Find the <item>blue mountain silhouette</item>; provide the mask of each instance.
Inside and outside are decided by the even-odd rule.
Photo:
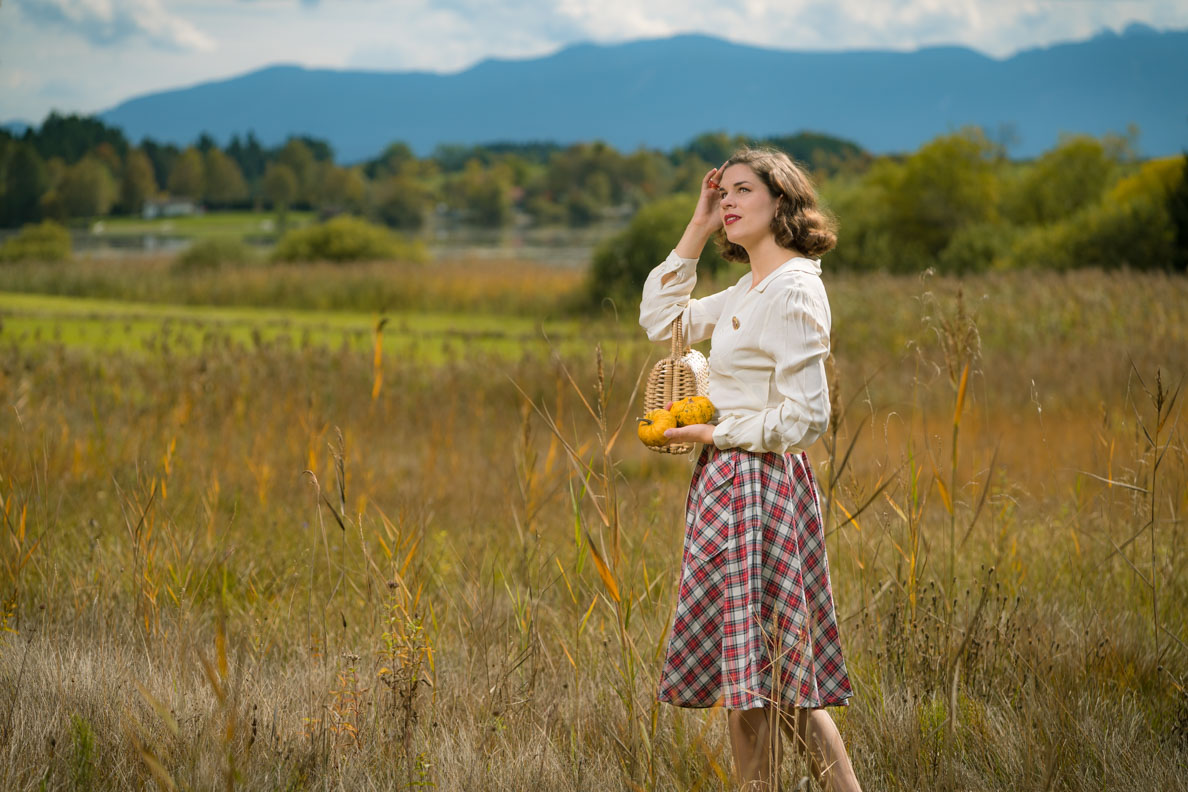
[[[144,136],[184,144],[206,131],[220,141],[252,130],[265,144],[279,143],[293,133],[328,139],[341,162],[371,158],[393,141],[405,141],[422,155],[442,143],[547,140],[563,143],[601,139],[621,149],[676,146],[707,130],[759,136],[814,130],[853,140],[876,153],[909,151],[937,135],[972,123],[1010,140],[1013,156],[1032,156],[1052,146],[1062,133],[1124,133],[1132,123],[1140,129],[1139,150],[1149,156],[1178,153],[1188,142],[1188,31],[1158,31],[1134,24],[1121,34],[1104,33],[1087,40],[1028,50],[1000,60],[963,47],[932,47],[910,52],[878,51],[807,52],[756,48],[696,34],[610,45],[580,44],[541,58],[519,60],[489,59],[456,74],[346,71],[273,66],[232,78],[130,99],[100,115],[136,140]]]

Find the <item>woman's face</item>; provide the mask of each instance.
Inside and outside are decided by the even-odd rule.
[[[778,205],[778,198],[771,193],[763,181],[748,165],[739,163],[728,166],[720,177],[720,200],[719,209],[727,239],[731,242],[747,248],[772,233],[770,225]]]

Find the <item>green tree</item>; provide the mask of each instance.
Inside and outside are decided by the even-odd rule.
[[[66,220],[68,215],[60,192],[68,167],[61,157],[54,157],[45,162],[45,169],[47,176],[47,187],[40,200],[40,213],[43,218],[60,221]]]
[[[265,195],[271,206],[277,213],[277,229],[283,232],[286,222],[287,212],[296,198],[298,191],[297,179],[290,167],[280,163],[270,163],[267,168],[263,177],[262,187]]]
[[[344,168],[328,162],[319,163],[321,174],[318,180],[321,186],[318,198],[318,206],[324,209],[339,212],[345,211],[356,213],[363,211],[366,201],[367,183],[360,168]]]
[[[928,266],[945,248],[958,230],[967,225],[988,222],[996,218],[997,182],[994,167],[998,150],[978,129],[971,129],[940,137],[924,145],[900,166],[872,170],[873,186],[880,191],[880,199],[886,202],[888,223],[896,243],[906,251],[920,251],[926,260],[918,262]]]
[[[553,198],[563,197],[570,204],[582,203],[596,209],[618,204],[623,201],[629,175],[623,156],[603,141],[573,145],[551,157],[547,166],[546,189]]]
[[[244,201],[249,197],[246,183],[238,165],[234,160],[217,148],[212,147],[207,150],[204,156],[204,198],[210,205],[227,207]]]
[[[823,134],[810,132],[801,132],[790,136],[774,136],[762,139],[761,144],[773,147],[784,152],[797,161],[806,164],[815,171],[833,173],[845,170],[852,171],[864,168],[870,164],[870,155],[854,142]]]
[[[22,141],[10,141],[0,152],[0,226],[16,227],[40,217],[40,204],[42,197],[49,187],[49,177],[46,164],[31,145]]]
[[[126,151],[120,154],[110,142],[103,142],[97,146],[88,154],[103,163],[112,175],[118,181],[122,176]]]
[[[334,158],[333,150],[331,146],[327,141],[304,135],[296,136],[291,139],[301,142],[309,151],[315,162],[333,162]]]
[[[205,168],[202,154],[196,147],[190,147],[181,153],[174,163],[168,179],[168,188],[170,193],[176,196],[182,196],[198,202],[203,196],[205,191]]]
[[[123,156],[128,148],[127,140],[118,128],[108,126],[98,119],[79,115],[61,115],[53,111],[36,131],[29,129],[23,138],[35,147],[42,158],[46,160],[59,156],[68,164],[76,162],[103,144],[108,144],[119,158]]]
[[[1116,147],[1111,152],[1101,140],[1086,136],[1065,137],[1057,147],[1047,151],[1010,184],[1003,197],[1003,209],[1008,218],[1018,224],[1047,224],[1063,219],[1098,201],[1106,188],[1115,178],[1118,165]]]
[[[408,166],[416,163],[416,157],[411,148],[405,142],[395,142],[388,145],[379,157],[364,166],[364,171],[368,178],[375,179],[380,179],[400,173]]]
[[[404,231],[414,231],[424,227],[427,211],[436,203],[434,194],[423,182],[409,175],[396,174],[380,181],[375,188],[375,213],[381,221],[390,227]]]
[[[233,136],[226,149],[226,154],[236,161],[246,181],[254,185],[261,179],[267,166],[267,154],[253,133],[249,132],[245,141],[241,140],[238,135]]]
[[[67,168],[58,190],[64,211],[69,218],[90,218],[102,216],[108,213],[116,197],[116,184],[108,168],[95,157],[88,156]]]
[[[747,144],[747,140],[741,136],[731,136],[723,132],[709,132],[696,136],[680,153],[684,157],[692,156],[714,167],[720,166],[726,160],[740,147]]]
[[[154,180],[159,187],[167,187],[170,175],[174,165],[180,154],[180,150],[172,144],[160,144],[146,137],[142,142],[140,147],[152,163],[154,174]]]
[[[446,191],[448,203],[462,211],[469,222],[486,227],[500,227],[510,221],[512,209],[511,194],[511,173],[501,165],[485,170],[478,160],[471,160],[462,173],[450,179]]]
[[[903,164],[888,158],[882,158],[875,161],[870,170],[861,177],[854,176],[836,177],[823,183],[820,188],[820,197],[839,220],[838,246],[829,254],[829,268],[865,271],[875,270],[894,271],[922,270],[928,266],[923,250],[908,250],[894,229],[890,216],[889,204],[892,199],[894,186],[902,180]]]
[[[151,161],[142,149],[130,149],[124,164],[123,174],[120,185],[120,194],[119,205],[125,213],[140,214],[146,201],[154,197],[158,189]]]
[[[668,193],[671,189],[673,167],[669,159],[658,152],[640,148],[628,156],[624,164],[624,169],[630,188],[625,198],[637,207],[654,200]]]
[[[309,146],[299,138],[290,138],[276,156],[275,162],[288,168],[294,177],[296,185],[296,192],[292,203],[312,207],[316,201],[316,160]]]

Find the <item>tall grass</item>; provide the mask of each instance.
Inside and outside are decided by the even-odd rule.
[[[624,343],[600,356],[595,324],[581,354],[495,356],[458,347],[431,366],[383,346],[383,329],[356,349],[278,341],[246,346],[210,339],[189,349],[157,342],[133,354],[97,354],[55,342],[15,346],[0,338],[0,789],[325,789],[729,789],[730,765],[722,713],[657,707],[653,695],[675,590],[690,460],[647,453],[620,425],[639,411],[632,391],[656,349]],[[1087,275],[948,281],[882,278],[832,279],[837,410],[827,441],[811,450],[823,489],[834,591],[856,697],[836,718],[867,789],[1188,789],[1188,607],[1182,552],[1188,461],[1177,387],[1188,368],[1184,284],[1169,278]],[[981,337],[981,355],[945,361],[960,286],[964,315]],[[784,776],[795,787],[802,770],[788,761]]]

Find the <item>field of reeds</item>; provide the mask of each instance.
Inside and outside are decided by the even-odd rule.
[[[253,312],[239,309],[235,326],[197,311],[182,322],[150,313],[121,347],[128,308],[94,314],[0,299],[0,790],[162,789],[729,790],[725,713],[659,707],[653,695],[674,597],[691,460],[647,453],[634,438],[641,375],[665,351],[632,328],[634,307],[569,326],[563,343],[528,342],[513,320],[547,304],[556,320],[574,282],[538,280],[531,269],[471,263],[408,279],[421,304],[364,305],[344,332],[244,332]],[[810,452],[825,499],[832,577],[855,698],[835,716],[866,790],[1188,790],[1188,450],[1182,418],[1188,358],[1188,281],[1154,274],[1013,272],[962,279],[827,274],[834,319],[834,425]],[[70,281],[113,279],[109,299],[170,301],[195,286],[131,262],[126,279],[86,263],[55,271],[59,288],[30,286],[34,273],[0,275],[7,291],[71,294]],[[435,304],[491,326],[445,345],[404,343],[377,311],[424,311]],[[365,265],[334,275],[314,269],[308,295],[380,277]],[[790,756],[782,767],[785,788],[805,788],[806,765]],[[70,330],[88,317],[111,330]],[[255,274],[223,274],[247,290]]]

